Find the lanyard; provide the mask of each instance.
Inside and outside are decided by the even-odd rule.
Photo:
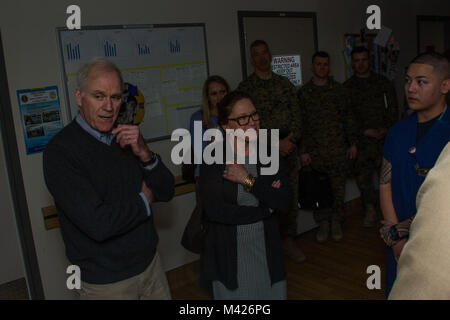
[[[448,108],[447,104],[446,106],[440,117],[439,116],[438,120],[441,120],[445,114],[447,110],[447,106]]]

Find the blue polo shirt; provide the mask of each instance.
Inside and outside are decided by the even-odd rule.
[[[443,149],[450,140],[450,111],[447,107],[441,115],[427,132],[416,143],[417,129],[417,114],[415,113],[400,121],[393,126],[386,136],[383,152],[384,157],[392,166],[392,177],[391,184],[393,205],[397,215],[399,222],[407,219],[416,214],[416,196],[418,191],[425,179],[425,176],[419,175],[416,168],[431,169],[434,165],[440,154]],[[388,248],[386,263],[386,296],[388,296],[396,277],[396,270],[397,264],[394,257],[392,249]]]

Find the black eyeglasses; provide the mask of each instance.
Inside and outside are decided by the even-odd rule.
[[[230,118],[227,120],[232,120],[237,122],[240,126],[244,126],[248,124],[250,120],[251,117],[253,121],[259,121],[259,115],[255,110],[255,112],[249,115],[242,116],[235,118]]]

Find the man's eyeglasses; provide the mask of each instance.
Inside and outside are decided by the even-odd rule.
[[[248,124],[250,120],[251,117],[253,121],[259,121],[259,115],[255,110],[255,112],[249,115],[242,116],[235,118],[230,118],[227,120],[232,120],[237,122],[240,126],[244,126]]]

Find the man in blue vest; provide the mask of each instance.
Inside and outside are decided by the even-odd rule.
[[[446,57],[436,53],[425,53],[414,58],[410,64],[405,79],[405,94],[411,109],[415,112],[392,127],[386,137],[383,153],[384,158],[380,175],[380,203],[384,219],[384,226],[380,231],[385,241],[389,247],[386,260],[386,296],[388,296],[396,276],[397,262],[408,236],[408,226],[416,212],[416,195],[428,172],[434,165],[441,151],[450,140],[450,112],[446,103],[446,95],[450,89],[450,65]]]

